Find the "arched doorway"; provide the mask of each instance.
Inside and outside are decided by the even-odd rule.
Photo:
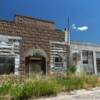
[[[46,54],[43,50],[39,49],[33,49],[35,48],[31,49],[27,52],[25,59],[25,72],[32,73],[41,73],[46,74],[46,70],[47,68],[46,64],[47,58]]]

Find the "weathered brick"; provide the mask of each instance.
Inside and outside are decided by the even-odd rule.
[[[39,19],[33,18],[28,17],[24,16],[17,15],[14,21],[10,21],[0,20],[0,34],[3,35],[18,36],[22,37],[21,53],[21,60],[23,60],[21,64],[23,64],[23,63],[25,59],[25,55],[28,50],[33,47],[37,46],[44,50],[46,53],[49,59],[49,51],[50,53],[49,46],[49,41],[64,41],[64,36],[65,36],[64,32],[60,31],[62,30],[57,30],[54,28],[54,24],[53,22]]]

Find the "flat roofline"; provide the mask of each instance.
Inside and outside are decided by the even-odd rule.
[[[1,18],[0,17],[0,21],[5,22],[15,22],[12,20],[8,20]]]
[[[22,15],[18,14],[15,14],[15,18],[16,16],[28,18],[34,20],[46,22],[54,24],[54,21],[51,21],[42,19],[29,16]]]
[[[71,44],[76,44],[83,45],[92,46],[96,46],[100,47],[100,44],[93,43],[89,42],[85,42],[77,41],[71,41]]]

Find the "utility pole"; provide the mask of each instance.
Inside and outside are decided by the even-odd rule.
[[[70,20],[68,15],[67,22],[67,28],[65,28],[65,42],[67,42],[67,45],[71,46],[70,45]]]
[[[67,27],[69,28],[67,28],[68,40],[68,44],[70,47],[70,19],[68,15],[68,22]]]
[[[68,50],[67,57],[67,69],[71,64],[71,48],[70,44],[71,46],[70,41],[70,30],[71,32],[70,27],[70,19],[68,15],[67,22],[67,28],[65,30],[65,42],[67,42],[67,52]]]

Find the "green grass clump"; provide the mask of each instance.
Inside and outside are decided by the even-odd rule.
[[[0,95],[4,95],[8,94],[9,90],[11,87],[11,81],[5,81],[4,83],[0,84]]]
[[[57,79],[58,85],[59,83],[62,87],[63,86],[64,91],[70,91],[75,89],[79,89],[83,87],[84,81],[85,80],[83,80],[79,77],[74,77],[70,78],[59,78]]]
[[[44,80],[35,80],[37,79],[33,80],[28,79],[23,82],[20,82],[8,85],[8,82],[6,85],[6,82],[4,86],[3,84],[1,89],[3,92],[2,91],[0,95],[4,94],[3,95],[7,94],[11,96],[10,97],[14,99],[15,100],[21,100],[25,98],[36,97],[45,96],[56,95],[57,92],[56,87],[57,86],[55,82],[50,80],[42,79]]]
[[[56,83],[52,83],[54,82],[50,80],[38,80],[34,82],[34,90],[33,95],[37,97],[42,96],[46,96],[47,95],[48,96],[57,94],[56,93]]]

